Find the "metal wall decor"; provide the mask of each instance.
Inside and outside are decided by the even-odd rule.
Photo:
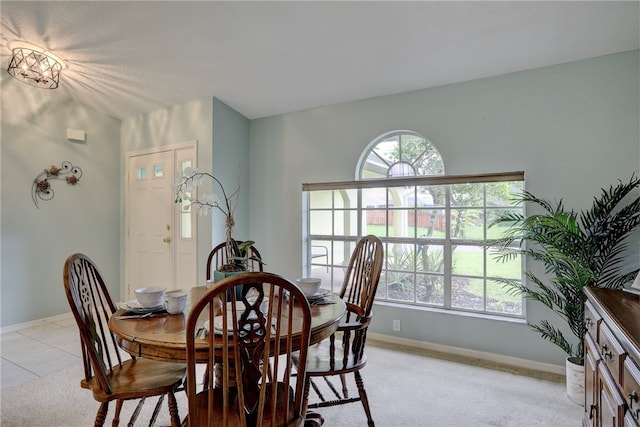
[[[48,169],[43,170],[33,181],[32,190],[32,198],[35,204],[39,209],[38,200],[42,200],[46,201],[51,200],[54,196],[54,192],[50,181],[55,180],[65,180],[67,184],[74,185],[79,181],[82,175],[82,171],[80,167],[74,165],[68,161],[63,161],[60,168],[53,165]]]

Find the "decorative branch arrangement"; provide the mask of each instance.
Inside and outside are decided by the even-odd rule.
[[[70,161],[63,161],[60,168],[53,165],[48,169],[43,170],[33,181],[32,190],[32,198],[35,204],[39,209],[38,200],[42,200],[46,201],[51,200],[54,196],[54,191],[51,185],[51,180],[60,180],[64,179],[69,185],[75,185],[80,179],[82,175],[82,171],[80,167],[74,166]]]
[[[189,202],[191,206],[197,207],[200,215],[207,215],[214,208],[219,210],[225,217],[226,239],[226,247],[228,264],[221,266],[218,271],[226,272],[245,271],[247,262],[250,258],[263,264],[262,260],[254,256],[249,256],[248,250],[255,242],[251,240],[247,240],[240,244],[232,237],[232,230],[235,223],[233,215],[237,206],[240,187],[238,186],[233,193],[227,193],[218,178],[208,172],[200,172],[195,168],[187,167],[181,172],[175,185],[176,193],[175,203]],[[202,195],[198,197],[194,194],[197,188],[203,184],[206,179],[211,179],[220,188],[222,199],[215,193]]]
[[[229,194],[226,192],[222,184],[214,175],[204,172],[200,172],[195,168],[187,167],[181,173],[176,184],[176,196],[175,203],[182,203],[184,200],[190,202],[190,205],[198,207],[200,215],[207,215],[214,208],[218,209],[225,217],[227,259],[232,261],[233,257],[232,230],[235,223],[233,214],[237,205],[240,190],[239,185],[233,193]],[[198,198],[192,195],[198,187],[202,185],[207,177],[215,182],[220,189],[224,200],[221,200],[219,196],[215,193],[211,194],[205,194]]]

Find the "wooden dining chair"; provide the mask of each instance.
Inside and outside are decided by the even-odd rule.
[[[118,348],[115,336],[108,328],[109,319],[117,309],[110,295],[107,287],[97,267],[87,256],[77,253],[68,257],[65,263],[63,272],[65,293],[79,329],[85,376],[80,385],[92,391],[94,399],[101,403],[95,419],[95,427],[104,425],[110,401],[117,401],[112,426],[118,426],[121,409],[125,400],[141,399],[132,415],[129,425],[134,425],[146,397],[159,396],[149,425],[153,426],[165,395],[168,395],[168,405],[172,427],[176,427],[180,425],[175,393],[183,384],[186,371],[186,365],[161,362],[140,358],[123,358]]]
[[[372,308],[382,269],[384,251],[382,242],[375,236],[369,235],[360,240],[351,256],[339,296],[346,302],[347,312],[334,334],[316,346],[311,346],[307,359],[306,367],[307,383],[307,395],[311,386],[320,400],[308,403],[308,408],[319,408],[361,401],[370,427],[374,425],[360,370],[366,365],[365,345],[367,330],[372,318]],[[326,399],[317,385],[312,380],[317,377],[322,377],[335,397]],[[358,397],[350,397],[345,376],[349,373],[353,373],[358,390]],[[331,383],[331,377],[340,377],[342,393]],[[298,370],[302,365],[302,361],[297,363]]]
[[[192,427],[296,426],[304,424],[306,408],[304,377],[292,377],[292,353],[298,349],[300,360],[306,360],[310,336],[311,313],[309,304],[301,291],[290,281],[272,273],[248,272],[226,278],[216,283],[194,304],[187,320],[187,367],[188,425]],[[196,374],[196,364],[203,359],[197,355],[206,355],[207,373],[203,384],[196,384],[203,378]],[[237,298],[235,292],[226,292],[237,286],[242,286],[241,298]],[[204,329],[206,336],[201,337]]]
[[[213,271],[217,270],[222,266],[229,263],[228,256],[226,249],[226,241],[219,244],[210,251],[207,261],[206,274],[206,280],[211,280],[212,278]],[[262,260],[260,253],[256,247],[252,245],[248,250],[250,258],[248,259],[247,266],[247,271],[263,271],[263,263],[256,260],[256,258]],[[237,241],[238,244],[242,244],[244,241]]]

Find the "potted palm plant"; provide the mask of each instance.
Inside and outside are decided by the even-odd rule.
[[[634,174],[628,182],[619,181],[618,185],[603,189],[599,197],[595,197],[590,208],[580,212],[565,209],[562,200],[556,203],[540,198],[526,191],[515,197],[515,203],[526,203],[530,207],[543,212],[529,215],[506,212],[499,215],[490,226],[507,225],[508,229],[501,238],[490,240],[484,243],[495,250],[497,260],[505,262],[521,255],[544,266],[544,275],[535,274],[530,268],[526,273],[527,282],[508,279],[499,279],[511,291],[543,304],[563,318],[574,337],[565,337],[560,327],[547,320],[528,324],[545,339],[558,346],[568,355],[567,363],[584,367],[584,338],[586,331],[584,312],[586,297],[584,289],[589,286],[609,288],[621,288],[633,281],[639,270],[628,271],[627,263],[629,256],[626,251],[634,232],[640,225],[640,197],[637,192],[640,181]],[[581,390],[584,395],[584,387],[575,388],[567,384],[569,399],[577,403],[583,402],[579,391],[573,396],[571,390]]]

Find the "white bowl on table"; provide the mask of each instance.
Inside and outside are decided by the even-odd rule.
[[[147,308],[153,308],[158,307],[164,305],[166,290],[167,289],[163,287],[152,286],[148,287],[137,288],[134,292],[137,300],[142,307]]]
[[[307,297],[312,296],[318,293],[322,280],[319,278],[315,278],[310,277],[306,278],[300,278],[295,280],[297,285]]]

